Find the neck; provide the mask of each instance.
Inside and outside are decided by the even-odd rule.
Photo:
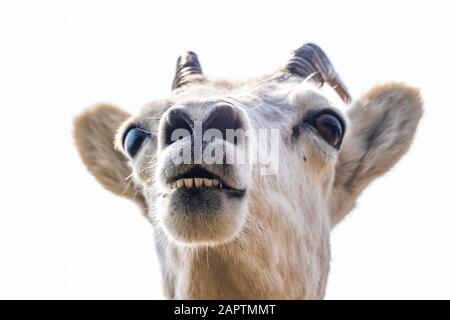
[[[171,244],[164,234],[158,234],[158,252],[162,266],[165,291],[167,297],[173,299],[318,299],[323,298],[329,266],[329,228],[327,223],[317,223],[321,221],[306,222],[306,214],[302,219],[289,219],[289,215],[266,206],[264,211],[258,210],[250,213],[245,228],[235,240],[225,244],[207,247],[188,247]],[[316,226],[316,230],[304,230],[305,225]],[[316,219],[322,215],[307,215],[311,219]],[[275,222],[269,217],[278,217]]]

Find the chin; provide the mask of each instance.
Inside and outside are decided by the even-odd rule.
[[[211,188],[180,188],[172,191],[163,199],[161,217],[162,226],[170,238],[179,243],[190,245],[210,245],[226,243],[232,240],[239,234],[243,227],[247,213],[248,207],[247,198],[245,192],[230,190],[223,190]]]
[[[162,228],[169,237],[176,242],[187,245],[213,245],[222,244],[233,240],[242,230],[248,211],[248,197],[246,188],[236,188],[232,187],[229,179],[223,179],[221,175],[215,174],[203,168],[193,168],[166,181],[169,191],[163,192],[157,203],[159,222]]]

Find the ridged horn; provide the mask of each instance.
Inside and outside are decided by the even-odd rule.
[[[173,82],[172,86],[172,90],[176,89],[189,83],[195,81],[200,81],[205,79],[203,75],[201,66],[198,59],[197,55],[193,52],[189,51],[181,55],[180,55],[177,61],[176,72]]]
[[[335,90],[345,103],[351,102],[351,97],[346,87],[335,70],[329,59],[321,48],[314,44],[308,43],[296,50],[294,52],[286,66],[287,71],[305,78],[310,77],[321,85],[325,83],[329,84]]]

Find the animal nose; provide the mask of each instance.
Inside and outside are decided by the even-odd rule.
[[[205,117],[195,117],[192,112],[185,108],[175,108],[169,111],[166,119],[164,128],[165,140],[165,145],[170,145],[178,139],[177,134],[174,134],[177,129],[184,129],[184,132],[188,132],[192,136],[199,134],[203,134],[210,129],[219,130],[214,133],[220,133],[223,139],[226,139],[227,135],[227,130],[231,130],[234,132],[235,130],[243,128],[243,122],[237,108],[229,105],[217,105],[210,110]],[[202,116],[206,112],[199,112]]]
[[[227,130],[231,130],[234,131],[243,127],[243,124],[239,114],[237,108],[229,105],[219,105],[214,108],[203,122],[202,126],[204,131],[211,129],[219,130],[225,140]]]

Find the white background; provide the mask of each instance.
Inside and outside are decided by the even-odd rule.
[[[450,298],[450,207],[449,180],[450,148],[449,13],[448,1],[294,1],[290,2],[236,1],[77,1],[1,1],[0,6],[0,134],[1,142],[0,181],[0,298],[162,298],[159,267],[154,250],[152,228],[141,216],[136,206],[103,190],[82,164],[74,147],[72,135],[72,118],[89,105],[101,101],[113,103],[135,113],[144,102],[168,95],[178,54],[186,50],[194,50],[199,54],[205,73],[214,77],[241,78],[271,72],[283,63],[291,51],[308,41],[316,42],[326,51],[354,96],[358,96],[375,84],[393,80],[406,82],[421,89],[425,103],[425,114],[411,150],[392,171],[372,184],[361,197],[357,208],[332,234],[332,264],[326,298]]]

